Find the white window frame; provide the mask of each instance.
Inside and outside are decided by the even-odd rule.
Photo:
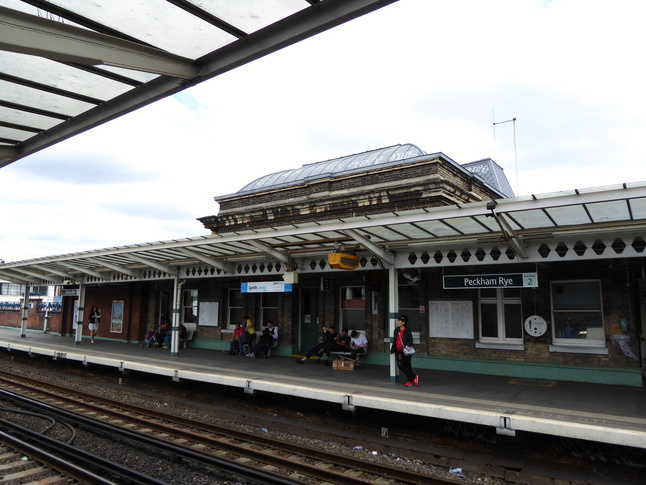
[[[186,326],[187,330],[191,330],[195,331],[199,320],[199,316],[198,312],[199,308],[199,294],[197,289],[182,289],[181,318],[181,323]],[[185,320],[186,310],[190,308],[195,316],[195,322],[186,322]],[[194,299],[190,305],[186,304],[185,305],[187,294],[192,297],[193,291],[195,295]]]
[[[520,294],[516,297],[504,297],[504,288],[489,288],[496,290],[496,295],[490,297],[486,296],[482,296],[482,289],[478,289],[478,340],[475,344],[476,348],[502,348],[508,350],[524,350],[523,339],[523,321],[518,322],[521,337],[517,338],[507,337],[505,334],[506,327],[505,322],[505,304],[520,305],[520,314],[522,317],[522,299]],[[487,304],[491,305],[495,303],[497,312],[496,320],[498,337],[484,337],[482,334],[482,305]]]
[[[239,323],[244,326],[244,323],[242,319],[244,315],[244,309],[243,305],[237,306],[231,304],[232,300],[232,295],[235,292],[242,294],[239,288],[229,288],[227,291],[227,320],[226,329],[234,329],[236,321],[234,316],[232,318],[232,309],[240,310],[240,318]]]
[[[262,326],[266,326],[266,320],[272,320],[273,326],[278,326],[278,314],[280,303],[280,295],[276,293],[261,293],[261,317],[262,321],[260,322]],[[266,301],[271,298],[275,298],[276,302],[275,306],[271,305]],[[275,314],[275,317],[271,318],[264,318],[268,315]]]
[[[597,279],[577,279],[573,280],[558,280],[550,282],[550,299],[552,324],[552,337],[553,345],[549,347],[551,352],[564,352],[581,353],[606,354],[608,353],[606,345],[605,332],[605,322],[603,308],[603,294],[601,280]],[[596,308],[566,309],[561,309],[555,308],[553,294],[558,285],[566,284],[571,285],[578,283],[585,284],[596,283],[599,293],[598,301],[600,305]],[[559,335],[556,323],[561,313],[563,314],[568,313],[572,314],[581,313],[598,313],[601,324],[601,328],[595,327],[595,338],[590,339],[586,338],[570,338]]]

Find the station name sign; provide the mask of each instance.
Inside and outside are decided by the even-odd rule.
[[[281,282],[283,281],[271,281],[267,282],[255,282],[241,283],[241,293],[275,293],[292,292],[292,284]]]
[[[464,289],[487,288],[534,288],[538,286],[537,273],[517,273],[515,274],[472,275],[458,275],[444,276],[443,280],[445,289]]]

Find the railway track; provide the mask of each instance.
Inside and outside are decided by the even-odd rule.
[[[77,420],[84,426],[95,427],[105,433],[119,434],[122,438],[130,441],[139,440],[145,446],[158,446],[168,453],[199,466],[226,469],[226,473],[238,474],[258,483],[308,483],[355,484],[380,483],[392,485],[401,484],[453,484],[458,482],[424,475],[399,468],[308,448],[269,437],[192,420],[140,407],[120,403],[107,399],[19,376],[15,376],[11,379],[0,378],[4,391],[24,395],[44,403],[65,420]]]

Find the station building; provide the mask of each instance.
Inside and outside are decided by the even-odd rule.
[[[646,274],[644,263],[646,216],[646,184],[637,183],[516,198],[501,168],[491,158],[460,165],[442,153],[427,154],[415,145],[403,144],[316,163],[260,177],[233,194],[216,197],[220,212],[198,219],[212,235],[155,243],[147,243],[4,264],[0,268],[0,278],[23,284],[50,284],[62,286],[63,309],[48,331],[73,336],[80,345],[86,332],[84,316],[94,304],[104,311],[100,337],[134,343],[168,317],[176,330],[181,322],[193,333],[188,349],[182,351],[175,340],[170,354],[179,358],[192,347],[227,350],[234,325],[248,315],[260,330],[269,319],[279,327],[279,346],[273,353],[286,356],[304,353],[319,341],[323,326],[362,331],[370,341],[366,363],[384,366],[384,375],[396,373],[389,349],[396,316],[406,313],[418,347],[413,367],[552,380],[563,380],[642,386]],[[19,314],[12,319],[4,315],[3,325],[20,326]],[[23,317],[23,334],[32,329]]]

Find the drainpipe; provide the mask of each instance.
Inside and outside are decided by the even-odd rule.
[[[43,323],[43,333],[47,333],[49,329],[49,307],[46,307]]]

